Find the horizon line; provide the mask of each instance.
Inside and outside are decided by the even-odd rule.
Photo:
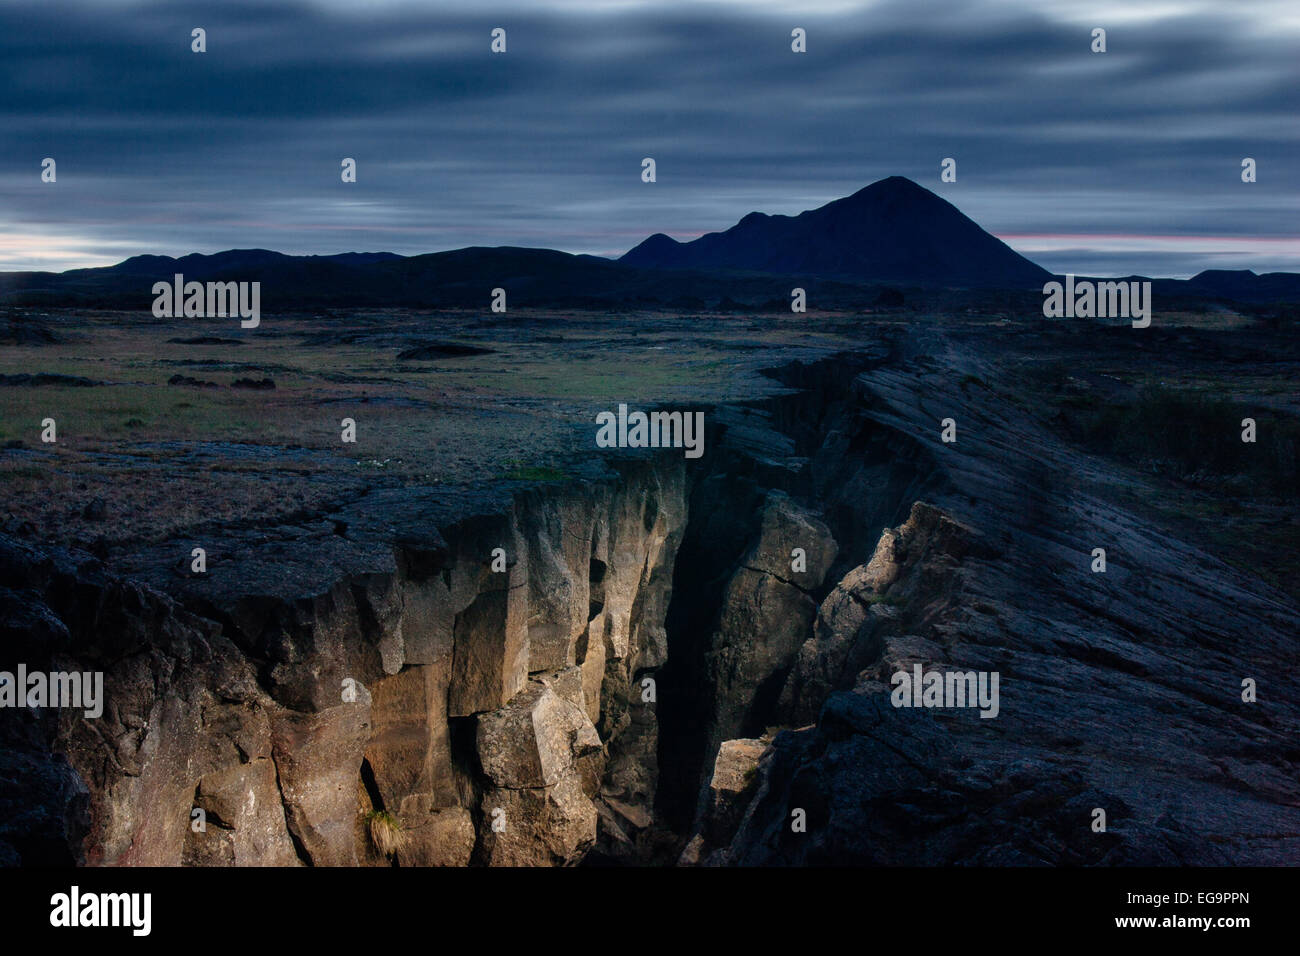
[[[1100,278],[1139,276],[1143,278],[1183,281],[1207,271],[1249,272],[1255,275],[1281,274],[1298,275],[1300,270],[1261,270],[1248,266],[1234,268],[1208,267],[1192,273],[1157,275],[1130,271],[1113,273],[1056,271],[1035,261],[1021,249],[1037,253],[1086,252],[1093,255],[1127,252],[1157,252],[1160,247],[1210,243],[1201,250],[1202,254],[1244,255],[1249,251],[1259,252],[1264,247],[1300,258],[1300,236],[1259,237],[1117,233],[989,233],[1050,274],[1056,276],[1070,274]],[[75,271],[112,268],[135,258],[154,256],[178,260],[190,256],[208,257],[230,252],[267,252],[294,258],[329,258],[348,255],[389,255],[405,259],[467,251],[471,249],[517,249],[592,257],[615,263],[627,252],[603,252],[573,251],[547,246],[531,246],[506,243],[494,245],[475,244],[410,253],[396,252],[389,249],[346,249],[334,252],[292,252],[260,246],[234,246],[209,252],[191,251],[178,254],[151,252],[134,253],[105,262],[110,256],[100,254],[83,265],[72,265],[62,269],[42,268],[0,268],[0,275],[44,274],[61,275]],[[0,250],[9,244],[0,238]],[[889,279],[862,281],[885,282]],[[693,238],[710,234],[703,232]]]

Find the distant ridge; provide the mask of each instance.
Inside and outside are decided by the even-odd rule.
[[[210,254],[134,256],[112,266],[51,272],[0,272],[0,306],[148,309],[153,301],[152,284],[182,273],[187,281],[259,281],[264,310],[370,307],[485,308],[496,288],[507,288],[510,307],[607,309],[612,308],[789,312],[791,287],[805,287],[812,309],[918,308],[927,299],[934,309],[954,304],[953,289],[972,302],[987,305],[990,291],[1013,293],[1023,309],[1038,310],[1043,282],[1056,278],[988,233],[946,201],[904,177],[893,176],[797,217],[751,213],[730,229],[683,243],[656,233],[617,260],[540,248],[478,247],[408,256],[385,252],[348,252],[331,255],[290,255],[266,249],[236,249]],[[1169,302],[1213,301],[1261,305],[1300,302],[1300,274],[1207,270],[1188,280],[1153,279],[1153,291]]]
[[[905,177],[893,176],[867,186],[852,195],[792,217],[751,212],[729,229],[682,243],[662,234],[652,235],[618,260],[639,267],[758,272],[817,276],[854,281],[877,281],[977,287],[1019,287],[1046,281],[1051,275],[981,228],[950,203]]]
[[[210,254],[193,253],[177,258],[160,255],[139,255],[102,269],[70,270],[81,274],[103,272],[125,275],[155,275],[170,268],[197,280],[231,271],[285,265],[295,261],[333,263],[348,265],[360,265],[403,258],[397,254],[385,252],[371,253],[352,252],[321,256],[293,256],[265,249],[239,249]]]

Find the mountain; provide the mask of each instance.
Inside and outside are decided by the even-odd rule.
[[[262,283],[262,308],[267,311],[340,307],[485,308],[495,288],[506,288],[511,308],[648,308],[652,309],[789,312],[791,287],[804,287],[813,308],[952,308],[961,302],[975,308],[1037,310],[1049,273],[1010,249],[944,200],[904,177],[889,177],[846,197],[793,217],[750,213],[729,230],[682,243],[657,233],[617,260],[537,248],[475,247],[406,257],[387,252],[297,256],[264,249],[239,249],[210,254],[134,256],[113,266],[65,271],[0,273],[0,306],[148,309],[153,302],[152,283],[183,274],[187,281],[256,281]],[[1300,274],[1210,270],[1188,280],[1154,279],[1153,290],[1169,308],[1207,300],[1264,306],[1300,302]]]
[[[394,253],[345,253],[322,256],[293,256],[265,249],[240,249],[205,255],[194,253],[177,258],[161,255],[142,255],[131,257],[115,265],[98,269],[70,270],[67,274],[90,275],[98,273],[109,273],[121,275],[160,275],[180,273],[196,280],[203,280],[234,271],[281,267],[294,263],[311,264],[337,264],[355,266],[404,258]]]
[[[0,306],[148,309],[153,301],[152,284],[183,274],[187,281],[260,281],[263,311],[357,307],[486,308],[496,287],[507,289],[509,306],[540,308],[650,308],[701,309],[718,307],[788,311],[791,285],[803,285],[817,306],[845,308],[876,301],[881,290],[860,284],[797,276],[719,274],[687,270],[643,269],[606,258],[535,248],[505,247],[474,247],[405,257],[387,253],[347,253],[330,256],[293,256],[267,250],[231,250],[210,255],[136,256],[112,266],[55,273],[31,272],[0,273]]]
[[[1206,270],[1186,281],[1185,292],[1206,297],[1246,302],[1300,301],[1300,275],[1293,273],[1273,273],[1257,274],[1249,270]]]
[[[0,306],[149,309],[154,299],[152,284],[183,274],[187,281],[260,281],[263,311],[358,307],[487,308],[494,288],[506,288],[510,307],[557,308],[653,308],[702,309],[728,302],[737,307],[788,310],[791,284],[803,284],[817,305],[845,307],[874,301],[880,290],[829,280],[760,275],[721,275],[684,270],[641,269],[604,258],[545,249],[508,247],[475,247],[406,257],[376,253],[349,253],[333,256],[291,256],[266,250],[232,250],[211,255],[137,256],[112,266],[55,273],[43,272],[0,273]]]
[[[1150,281],[1154,292],[1164,309],[1186,308],[1195,303],[1216,302],[1228,305],[1265,307],[1275,305],[1300,303],[1300,274],[1282,272],[1258,274],[1250,270],[1206,270],[1187,279],[1154,278],[1140,275],[1118,276],[1088,276],[1076,274],[1075,281],[1086,280],[1095,282],[1114,281],[1132,282]],[[1057,275],[1056,280],[1063,280],[1065,276]]]
[[[728,230],[682,243],[660,233],[650,237],[618,260],[626,264],[649,268],[681,268],[811,275],[855,281],[880,281],[935,285],[1011,288],[1045,282],[1051,275],[984,230],[947,201],[906,178],[893,175],[851,195],[793,217],[752,212]]]

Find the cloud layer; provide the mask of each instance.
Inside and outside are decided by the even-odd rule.
[[[1293,4],[1101,3],[1081,14],[1078,4],[975,2],[641,4],[563,0],[513,7],[443,4],[34,3],[0,6],[0,104],[6,133],[0,155],[0,270],[103,265],[140,252],[178,254],[257,246],[295,253],[383,250],[409,254],[475,245],[530,245],[616,256],[655,231],[686,238],[731,225],[748,211],[796,214],[895,173],[915,179],[1049,269],[1079,273],[1188,275],[1208,267],[1300,270],[1300,86],[1295,54],[1300,26]],[[490,30],[507,28],[508,53],[490,54]],[[807,29],[808,54],[790,52],[790,29]],[[1108,53],[1089,51],[1093,26],[1107,28]],[[958,160],[957,183],[938,181],[943,157]],[[358,160],[358,183],[339,181],[344,156]],[[58,183],[40,182],[40,161],[57,159]],[[1259,182],[1242,184],[1239,163],[1257,159]],[[208,53],[190,52],[192,28],[206,29]],[[657,159],[658,182],[640,182],[644,156]]]

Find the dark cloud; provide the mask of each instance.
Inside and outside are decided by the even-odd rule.
[[[728,226],[751,209],[795,214],[891,174],[906,175],[935,190],[996,234],[1206,237],[1197,243],[1168,240],[1012,244],[1055,271],[1188,274],[1210,265],[1300,270],[1296,41],[1300,26],[1281,4],[1170,7],[1168,3],[1095,8],[1096,22],[1062,19],[1065,5],[892,1],[849,9],[788,13],[780,6],[545,4],[490,9],[480,5],[32,4],[0,7],[0,103],[7,133],[0,154],[0,269],[99,264],[138,252],[180,253],[252,246],[321,253],[360,249],[415,253],[475,244],[537,245],[616,255],[654,231],[684,237]],[[791,54],[788,33],[796,24],[808,29],[808,54]],[[338,165],[346,155],[359,161],[359,183],[342,185]],[[1241,184],[1238,166],[1245,155],[1259,161],[1259,183]],[[958,160],[958,183],[939,184],[939,161],[948,155]],[[58,184],[39,183],[39,162],[46,155],[58,160]],[[489,54],[489,30],[507,27],[509,53]],[[1109,53],[1089,52],[1092,25],[1107,27]],[[209,53],[190,53],[190,29],[206,28]],[[658,183],[639,182],[643,156],[657,158]],[[1214,237],[1263,238],[1263,243],[1220,249]]]

